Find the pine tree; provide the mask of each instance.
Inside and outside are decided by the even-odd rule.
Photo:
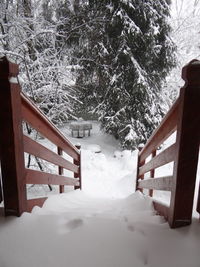
[[[83,41],[74,54],[80,67],[78,71],[77,86],[80,92],[80,98],[88,109],[99,114],[99,118],[105,131],[113,135],[120,140],[123,147],[133,148],[139,143],[146,141],[160,120],[163,114],[160,102],[160,90],[166,76],[174,64],[174,60],[173,56],[174,46],[169,37],[170,29],[167,21],[169,14],[169,4],[164,0],[150,0],[146,1],[136,0],[121,0],[117,1],[111,0],[98,1],[92,0],[89,2],[87,27],[85,27],[85,33]]]

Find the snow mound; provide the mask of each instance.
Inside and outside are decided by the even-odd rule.
[[[62,267],[66,267],[66,262],[68,267],[80,267],[84,266],[89,267],[115,267],[117,266],[130,267],[134,266],[141,267],[147,266],[152,267],[167,267],[171,266],[182,267],[197,267],[199,262],[199,250],[200,242],[198,233],[200,232],[200,224],[196,221],[190,227],[182,228],[177,230],[171,230],[162,217],[156,215],[153,209],[151,199],[138,192],[134,193],[123,199],[109,199],[92,197],[81,191],[77,190],[69,193],[52,196],[46,201],[43,208],[35,208],[32,214],[25,213],[19,218],[10,217],[1,219],[0,236],[0,266],[31,267],[53,267],[57,266]]]

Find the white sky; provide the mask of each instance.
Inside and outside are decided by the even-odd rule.
[[[171,12],[173,18],[181,18],[186,17],[192,13],[194,15],[198,13],[199,13],[200,9],[200,0],[172,0],[171,8],[172,12],[172,14]]]

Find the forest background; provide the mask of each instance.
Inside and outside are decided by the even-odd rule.
[[[44,112],[53,122],[59,125],[78,118],[99,120],[103,130],[118,139],[123,148],[134,149],[141,143],[145,143],[177,96],[182,83],[181,78],[181,67],[194,58],[199,58],[200,0],[156,0],[141,1],[137,0],[104,0],[100,1],[92,0],[41,0],[0,0],[0,56],[6,56],[20,65],[19,81],[23,90]]]

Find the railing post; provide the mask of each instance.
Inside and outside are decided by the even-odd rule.
[[[142,150],[144,146],[142,144],[138,146],[138,151],[137,166],[136,181],[136,186],[135,191],[140,190],[142,193],[143,191],[143,189],[139,189],[138,187],[139,173],[139,167],[145,163],[145,161],[141,163],[140,160],[140,153]],[[144,177],[144,175],[142,175],[141,179],[145,178]]]
[[[200,214],[200,185],[199,183],[198,197],[197,204],[197,208],[196,209],[199,214]]]
[[[20,216],[22,212],[26,211],[27,200],[26,197],[25,170],[24,163],[23,140],[22,126],[21,105],[20,89],[19,85],[14,81],[10,81],[11,77],[16,77],[18,73],[18,66],[15,64],[9,62],[6,57],[0,58],[0,98],[1,102],[0,109],[0,139],[1,161],[2,181],[4,201],[4,207],[5,215],[11,215]]]
[[[154,169],[150,171],[150,178],[154,178],[155,173],[155,169]],[[149,192],[149,196],[152,197],[153,197],[153,189],[150,189]],[[153,159],[156,155],[156,151],[155,149],[152,153],[152,157]]]
[[[3,200],[2,189],[1,180],[1,176],[0,178],[0,204]]]
[[[174,165],[173,181],[169,214],[169,225],[173,228],[191,224],[193,202],[197,167],[199,150],[200,122],[200,62],[195,59],[183,68],[182,77],[185,81],[185,86],[181,89],[177,129],[176,154]]]
[[[82,189],[82,184],[81,169],[81,151],[80,152],[80,153],[78,161],[74,160],[74,164],[78,165],[79,167],[79,172],[77,175],[75,172],[74,177],[75,178],[79,178],[79,186],[75,186],[74,188],[75,190],[78,189]],[[77,149],[81,150],[81,149],[81,145],[75,145]]]
[[[3,200],[2,188],[1,177],[1,165],[0,167],[0,204]],[[0,148],[0,163],[1,161],[1,146]]]
[[[58,173],[59,175],[63,175],[64,171],[63,167],[59,166],[58,167]],[[57,147],[57,151],[58,155],[62,156],[63,154],[63,150],[59,147]],[[59,187],[59,191],[60,193],[64,193],[64,185],[60,185]]]

